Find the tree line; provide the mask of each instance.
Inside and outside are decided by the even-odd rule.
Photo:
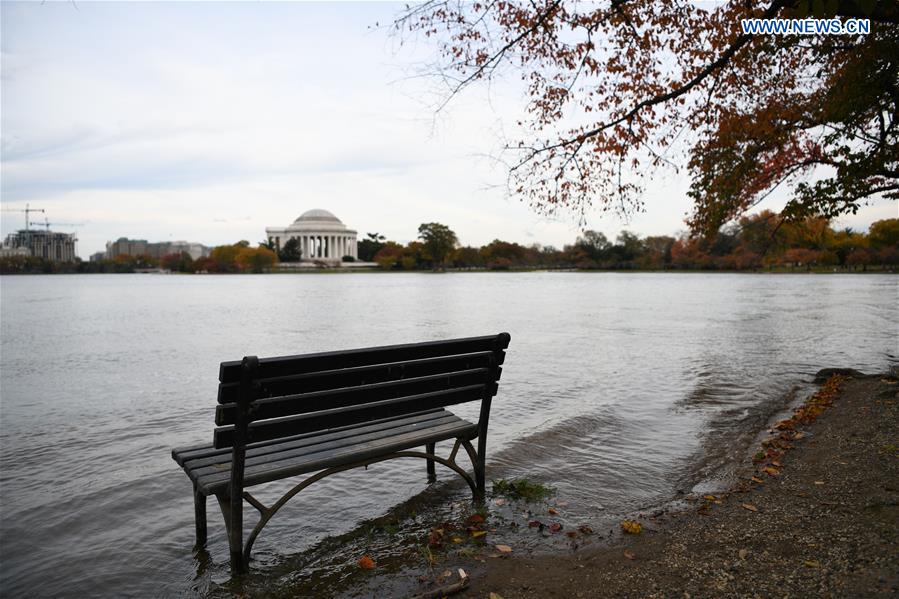
[[[601,232],[586,230],[571,244],[560,249],[536,244],[527,246],[497,239],[481,247],[459,246],[454,233],[443,225],[431,223],[420,226],[420,238],[405,245],[387,240],[379,233],[369,233],[358,245],[359,260],[376,262],[384,270],[438,270],[446,268],[503,270],[537,268],[632,270],[731,270],[820,269],[866,270],[874,267],[894,269],[899,265],[899,218],[873,222],[868,233],[854,231],[850,228],[834,229],[827,218],[810,217],[793,222],[783,222],[771,210],[756,214],[742,217],[737,223],[724,228],[712,239],[688,235],[641,237],[629,231],[622,231],[613,242]]]
[[[442,223],[424,223],[419,228],[419,238],[404,245],[375,232],[358,242],[359,261],[376,263],[382,270],[506,270],[542,268],[593,270],[789,270],[838,269],[846,271],[899,268],[899,218],[881,220],[872,224],[868,233],[854,231],[850,228],[834,229],[826,218],[810,217],[792,222],[782,222],[774,212],[765,211],[743,217],[711,238],[692,236],[686,233],[676,236],[640,236],[624,229],[613,242],[600,232],[586,229],[572,244],[559,248],[535,244],[527,246],[497,239],[481,247],[461,246],[455,232]],[[192,258],[187,252],[168,254],[158,259],[148,255],[132,256],[124,255],[98,262],[55,262],[34,257],[17,256],[0,258],[0,273],[124,273],[156,269],[190,273],[257,273],[269,271],[280,261],[294,262],[302,258],[297,245],[288,243],[278,252],[265,241],[254,247],[246,240],[214,247],[208,257]]]

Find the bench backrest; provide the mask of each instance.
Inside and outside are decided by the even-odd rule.
[[[221,363],[214,447],[222,448],[264,441],[478,400],[482,401],[480,423],[486,428],[491,399],[496,393],[510,334],[502,333],[497,335],[292,356],[225,362]]]

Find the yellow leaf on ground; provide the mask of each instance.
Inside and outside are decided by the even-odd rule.
[[[760,484],[763,483],[763,480],[755,476],[752,476],[751,479],[753,482],[760,483]]]
[[[472,531],[471,534],[472,538],[479,538],[484,536],[488,533],[485,531],[479,531],[475,530],[477,531]]]
[[[775,468],[770,466],[768,467],[763,468],[763,472],[767,473],[770,476],[775,477],[779,475],[779,471]]]
[[[713,495],[704,495],[703,498],[704,499],[708,501],[715,501],[716,499],[717,498]]]
[[[489,599],[503,599],[503,597],[498,594],[494,592],[490,592],[488,598]]]
[[[642,525],[638,522],[630,520],[624,520],[620,525],[623,531],[629,534],[640,534],[642,530]]]
[[[818,561],[814,560],[806,560],[804,563],[805,566],[811,568],[816,568],[820,567],[820,563]]]

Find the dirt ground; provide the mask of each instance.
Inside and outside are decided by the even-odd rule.
[[[528,597],[899,597],[899,382],[884,376],[861,376],[826,385],[803,415],[771,432],[772,441],[755,456],[756,463],[747,463],[747,477],[726,494],[701,497],[652,521],[644,521],[641,534],[623,536],[623,543],[610,547],[587,549],[566,556],[499,557],[471,565],[470,585],[457,596],[517,598]]]

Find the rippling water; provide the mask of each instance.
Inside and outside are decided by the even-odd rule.
[[[745,449],[746,435],[776,411],[822,367],[839,366],[881,372],[899,356],[899,278],[892,276],[542,273],[374,274],[341,275],[201,276],[106,275],[4,277],[0,283],[2,336],[0,363],[0,584],[5,596],[176,596],[205,593],[228,579],[227,545],[214,500],[209,503],[211,562],[193,558],[193,511],[189,481],[170,457],[170,448],[210,440],[219,361],[248,355],[271,356],[510,331],[512,340],[499,393],[492,410],[488,476],[527,476],[555,486],[575,517],[587,519],[661,501],[704,477],[713,476],[734,452]],[[415,461],[408,467],[387,467],[333,477],[310,488],[266,528],[254,549],[256,578],[275,577],[291,559],[316,567],[308,549],[329,535],[338,535],[424,490],[424,466]],[[464,497],[464,491],[448,484],[444,495]]]

